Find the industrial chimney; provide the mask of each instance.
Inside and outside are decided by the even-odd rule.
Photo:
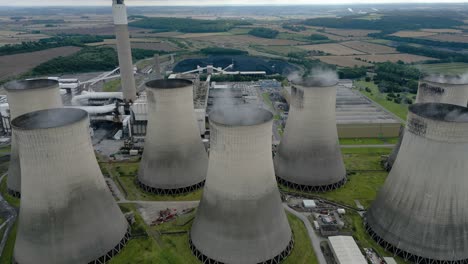
[[[129,226],[107,187],[96,160],[89,134],[89,121],[87,111],[70,108],[55,108],[28,113],[13,119],[12,124],[19,148],[22,176],[21,189],[22,193],[18,229],[14,252],[15,263],[25,264],[36,263],[60,264],[65,263],[104,263],[118,253],[129,239]]]
[[[460,106],[436,103],[424,103],[410,106],[406,128],[400,152],[392,169],[387,179],[367,213],[366,227],[371,236],[386,249],[405,259],[417,263],[465,263],[468,259],[468,236],[466,235],[468,214],[467,206],[468,200],[468,180],[467,176],[468,166],[468,109]]]
[[[468,83],[464,80],[455,76],[445,76],[430,76],[423,79],[419,82],[418,92],[415,103],[442,103],[458,105],[466,107],[468,102]],[[404,129],[402,128],[399,136],[399,140],[386,162],[384,167],[389,171],[392,167],[398,154],[404,134]]]
[[[324,192],[340,187],[346,182],[346,173],[339,144],[336,123],[335,109],[336,101],[336,91],[337,79],[326,79],[312,78],[302,81],[301,85],[293,84],[292,89],[290,110],[285,130],[274,160],[276,175],[279,182],[285,186],[303,191],[314,192]]]
[[[211,143],[208,172],[203,194],[190,234],[190,245],[193,253],[204,263],[279,263],[289,255],[293,245],[293,240],[291,230],[287,220],[275,179],[271,154],[272,121],[273,116],[268,110],[245,108],[238,107],[212,111],[209,116],[211,128]]]
[[[9,105],[11,120],[19,116],[33,111],[51,108],[62,107],[62,103],[58,81],[45,79],[37,79],[35,80],[14,81],[6,84],[4,87],[7,93],[7,97]],[[15,197],[20,197],[21,177],[21,171],[17,146],[15,136],[12,135],[10,164],[8,172],[7,185],[9,194]]]
[[[208,164],[208,156],[201,139],[195,115],[193,103],[193,84],[190,80],[176,79],[161,79],[146,82],[146,90],[148,105],[148,124],[144,150],[138,176],[138,182],[141,188],[152,193],[168,195],[180,194],[193,191],[203,186]]]
[[[134,75],[134,70],[132,60],[131,48],[128,29],[128,24],[126,7],[123,0],[113,0],[113,6],[112,6],[115,29],[116,36],[118,57],[120,69],[122,90],[123,94],[124,101],[127,103],[131,103],[135,101],[136,97],[136,89]]]

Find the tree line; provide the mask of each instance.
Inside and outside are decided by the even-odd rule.
[[[155,18],[151,18],[145,17],[145,18],[129,23],[129,26],[137,27],[141,28],[152,29],[158,32],[162,32],[177,31],[187,33],[221,32],[228,31],[237,26],[244,25],[251,25],[251,23],[246,21],[234,20],[204,20],[185,18],[165,18],[161,17]]]

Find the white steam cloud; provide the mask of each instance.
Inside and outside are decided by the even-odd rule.
[[[315,86],[331,86],[337,83],[339,79],[336,71],[330,69],[320,68],[313,68],[311,72],[310,76],[302,77],[298,72],[294,72],[287,77],[292,83],[308,87]]]
[[[423,79],[425,80],[437,83],[457,84],[468,84],[468,73],[464,73],[466,74],[458,75],[451,75],[433,74],[428,76]]]

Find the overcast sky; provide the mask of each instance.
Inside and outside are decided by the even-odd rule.
[[[278,4],[278,5],[285,4],[343,4],[376,3],[374,4],[383,3],[435,3],[439,2],[444,3],[461,3],[468,2],[468,0],[386,0],[330,0],[326,1],[320,0],[126,0],[126,4],[129,6],[168,5],[246,5],[267,4],[271,5]],[[21,0],[17,1],[5,0],[0,0],[0,6],[78,6],[76,5],[83,6],[101,6],[110,5],[111,0],[82,0],[78,1],[74,0]]]

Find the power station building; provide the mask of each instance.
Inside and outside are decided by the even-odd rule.
[[[441,103],[452,104],[466,107],[468,104],[468,83],[459,78],[452,76],[439,76],[433,77],[433,76],[422,79],[419,83],[418,91],[415,103]],[[395,161],[400,149],[404,133],[404,129],[402,127],[399,136],[399,140],[386,162],[385,166],[387,170],[391,169]]]
[[[397,159],[387,179],[367,213],[366,226],[369,233],[380,245],[405,259],[417,263],[466,263],[468,259],[468,236],[466,235],[468,214],[468,195],[466,191],[468,187],[467,173],[468,169],[468,109],[457,105],[434,103],[424,103],[410,106],[405,133]]]
[[[10,118],[13,119],[19,116],[33,111],[53,108],[62,107],[62,100],[60,95],[59,82],[55,80],[42,79],[33,80],[15,81],[8,83],[4,86],[7,93],[7,98],[10,111]],[[21,179],[21,171],[17,144],[14,134],[12,137],[10,162],[8,172],[7,185],[9,194],[15,197],[20,197]]]
[[[124,102],[135,102],[136,98],[136,88],[134,76],[134,71],[132,59],[130,40],[129,36],[128,25],[127,12],[124,0],[113,0],[113,4],[112,6],[115,29],[118,58],[119,62],[123,95]]]
[[[193,191],[203,186],[206,175],[208,163],[208,156],[200,136],[193,105],[193,84],[190,80],[178,79],[162,79],[146,82],[146,94],[148,105],[148,123],[143,155],[138,175],[139,186],[146,191],[159,194],[179,194]]]
[[[14,263],[22,264],[37,263],[59,264],[68,263],[104,263],[118,253],[129,239],[129,225],[113,198],[106,184],[96,160],[89,133],[89,121],[87,112],[79,109],[65,108],[55,108],[28,113],[13,119],[12,124],[19,149],[22,174],[21,189],[22,193],[18,227],[14,252]]]
[[[278,263],[290,254],[293,246],[293,239],[291,229],[288,223],[275,179],[271,154],[272,123],[273,117],[272,113],[264,109],[240,107],[212,111],[209,116],[211,128],[211,145],[207,177],[203,195],[190,234],[190,244],[192,251],[202,263],[233,263],[237,264],[250,263]]]
[[[336,123],[335,111],[336,99],[336,81],[312,79],[304,81],[304,85],[293,85],[292,89],[289,115],[282,140],[279,145],[277,153],[274,159],[275,163],[275,170],[278,182],[292,188],[304,191],[328,191],[342,186],[346,181],[346,172],[339,144]]]

